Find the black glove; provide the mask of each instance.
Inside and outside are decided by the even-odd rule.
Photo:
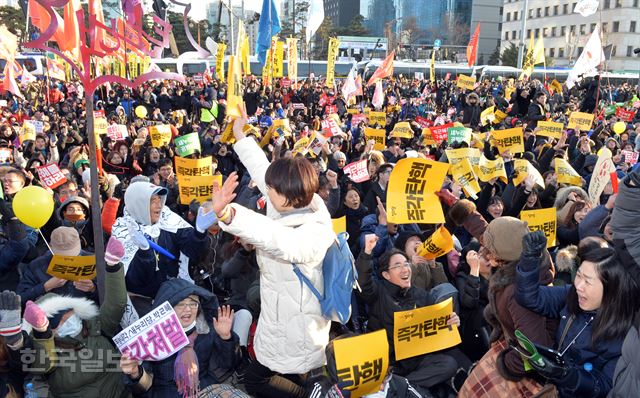
[[[537,230],[539,231],[531,232],[527,233],[523,238],[523,246],[522,257],[534,258],[536,259],[540,258],[547,245],[547,240],[545,235],[543,231]]]
[[[529,361],[530,365],[541,375],[546,378],[553,381],[559,381],[565,379],[570,374],[571,368],[566,367],[544,357],[545,356],[540,356],[541,360],[544,362],[544,366],[541,366],[536,363],[536,361]]]

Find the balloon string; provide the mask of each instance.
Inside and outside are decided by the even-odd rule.
[[[41,229],[38,228],[38,231],[44,242],[48,248],[51,253],[54,254],[51,248],[43,234],[41,230]]]

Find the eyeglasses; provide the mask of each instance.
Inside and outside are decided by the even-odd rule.
[[[405,262],[402,264],[391,267],[388,268],[388,272],[389,271],[400,268],[409,268],[411,267],[411,263],[409,262]]]
[[[191,302],[175,304],[175,309],[182,310],[188,307],[189,308],[195,310],[197,310],[199,307],[199,303],[194,301]]]

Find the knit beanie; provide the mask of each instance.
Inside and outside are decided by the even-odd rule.
[[[515,261],[519,259],[522,252],[522,239],[529,231],[527,223],[513,217],[500,217],[490,222],[483,235],[483,245],[493,254],[499,259],[505,261]]]

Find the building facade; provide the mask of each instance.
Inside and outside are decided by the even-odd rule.
[[[477,25],[480,24],[480,34],[478,42],[477,64],[487,64],[491,55],[495,52],[496,48],[500,49],[503,13],[503,0],[474,0],[471,11],[470,33],[474,33]]]
[[[602,40],[603,46],[612,45],[611,57],[607,64],[607,69],[611,71],[626,71],[637,72],[640,60],[632,51],[640,46],[640,0],[600,0],[600,9],[593,15],[585,17],[573,12],[577,0],[530,0],[525,11],[525,0],[505,0],[503,6],[501,42],[501,51],[513,44],[518,46],[522,37],[521,32],[522,19],[525,13],[527,17],[524,39],[527,47],[531,36],[544,38],[545,55],[552,60],[554,67],[570,67],[580,55],[584,46],[597,25],[601,23]]]
[[[344,27],[348,25],[354,17],[360,13],[360,0],[324,0],[324,6],[325,18],[328,17],[331,19],[333,26],[338,27]]]

